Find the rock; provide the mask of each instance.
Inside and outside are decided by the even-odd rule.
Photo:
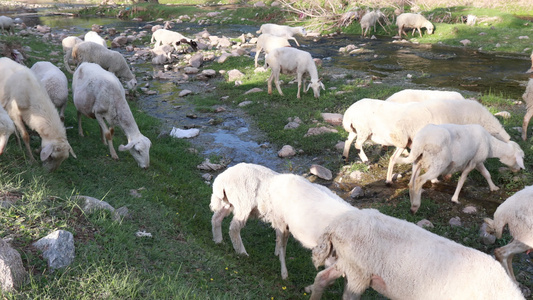
[[[350,192],[350,197],[354,199],[360,198],[364,196],[364,190],[359,186],[355,186]]]
[[[467,45],[471,44],[471,41],[467,39],[464,39],[460,41],[461,44],[462,42],[463,46],[467,46]]]
[[[342,125],[343,115],[344,114],[330,113],[321,113],[321,115],[325,122],[326,122],[332,125],[337,126]]]
[[[102,26],[101,26],[97,24],[93,24],[91,27],[91,30],[95,32],[100,33],[102,32]]]
[[[117,34],[117,32],[116,28],[108,28],[107,31],[108,35],[112,36]]]
[[[123,219],[129,219],[131,218],[131,214],[129,212],[128,208],[125,206],[124,206],[115,210],[115,211],[113,214],[113,220],[118,221],[119,221]]]
[[[45,26],[41,25],[37,25],[36,28],[36,30],[40,33],[47,33],[51,31],[51,28],[49,26],[43,25]]]
[[[322,179],[327,180],[331,180],[332,178],[332,172],[328,169],[322,166],[316,164],[312,164],[310,168],[310,173],[315,175]]]
[[[111,47],[115,47],[116,48],[124,46],[128,41],[129,40],[125,37],[123,36],[119,36],[115,38],[114,38],[111,44]]]
[[[264,2],[260,1],[257,2],[252,5],[255,7],[264,7],[266,6]]]
[[[115,209],[108,203],[104,201],[88,196],[77,195],[75,199],[81,202],[80,204],[81,210],[87,214],[91,213],[97,210],[107,210],[113,213]]]
[[[48,265],[51,269],[57,269],[65,267],[69,265],[73,262],[75,254],[75,250],[73,236],[70,232],[63,230],[58,230],[42,238],[32,245],[43,252],[43,257],[47,259]]]
[[[216,76],[216,71],[212,69],[206,69],[201,72],[201,74],[209,77],[213,77]]]
[[[213,175],[208,173],[204,173],[202,176],[203,179],[207,181],[211,181],[213,177]]]
[[[335,133],[339,132],[335,129],[330,128],[326,127],[318,127],[314,128],[310,128],[306,134],[303,136],[306,137],[314,135],[318,135],[326,133]]]
[[[349,174],[349,178],[354,181],[358,181],[362,180],[363,172],[362,172],[358,170],[354,171]]]
[[[485,223],[484,222],[481,226],[479,233],[480,238],[482,243],[486,245],[491,245],[495,243],[496,239],[497,238],[493,235],[488,233],[487,230],[487,226],[489,226]]]
[[[274,1],[269,5],[272,7],[277,7],[281,6],[281,3],[278,1]]]
[[[14,249],[9,246],[10,245],[0,238],[0,285],[1,291],[7,292],[15,290],[23,284],[26,278],[27,273],[23,266],[21,257],[19,253]]]
[[[527,36],[519,36],[518,39],[529,39],[529,37]]]
[[[199,73],[199,69],[195,67],[185,67],[184,70],[185,73],[188,74],[195,74]]]
[[[284,130],[293,129],[298,128],[300,125],[300,123],[292,121],[290,122],[284,126]]]
[[[506,111],[502,111],[494,114],[496,116],[500,116],[505,119],[509,119],[511,116],[512,115],[508,112]]]
[[[215,17],[220,14],[222,13],[220,12],[210,12],[205,15],[210,18]]]
[[[217,47],[220,48],[227,48],[231,46],[232,44],[230,40],[226,37],[221,37],[223,38],[219,38],[218,41]]]
[[[262,91],[264,90],[260,88],[253,88],[249,90],[244,93],[244,95],[251,93],[263,92]]]
[[[226,165],[221,163],[221,164],[210,163],[210,159],[206,158],[204,162],[203,162],[199,165],[197,165],[197,168],[201,170],[214,171],[216,171],[222,169],[226,167]]]
[[[226,53],[222,54],[218,59],[217,62],[220,63],[224,63],[227,59],[227,58],[231,56],[230,54]]]
[[[179,97],[183,97],[188,95],[192,93],[192,91],[185,89],[181,91],[178,95]]]
[[[279,157],[284,158],[291,157],[295,155],[296,153],[295,149],[292,146],[288,145],[284,145],[280,151],[279,149],[278,155]]]
[[[422,228],[426,228],[425,227],[429,228],[433,228],[434,226],[429,220],[425,219],[422,220],[416,223],[416,225]]]
[[[449,220],[449,224],[452,226],[462,226],[462,223],[460,217],[456,216],[458,217],[454,217]]]
[[[218,113],[226,111],[227,110],[223,107],[218,107],[215,109],[215,113]]]
[[[234,69],[227,72],[228,76],[228,81],[234,81],[239,79],[243,77],[244,75],[243,73],[236,69]]]
[[[200,130],[196,128],[186,129],[182,129],[174,127],[173,128],[170,133],[170,136],[177,138],[191,138],[195,137],[199,135]]]
[[[464,213],[469,214],[476,214],[477,212],[477,211],[476,207],[469,205],[470,206],[466,206],[463,210]]]
[[[345,143],[344,141],[340,141],[335,145],[335,149],[341,151],[345,150],[344,149]]]
[[[239,107],[243,107],[249,105],[253,103],[252,101],[244,101],[238,104]]]
[[[193,67],[199,68],[202,65],[203,61],[203,55],[200,53],[195,53],[197,54],[193,55],[189,61],[189,65]]]

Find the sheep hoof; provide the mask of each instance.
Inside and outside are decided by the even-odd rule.
[[[386,180],[385,185],[386,183],[386,186],[390,187],[392,185],[392,181]]]

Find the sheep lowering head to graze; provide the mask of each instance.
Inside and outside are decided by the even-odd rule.
[[[404,35],[407,37],[407,33],[405,32],[405,28],[413,28],[413,35],[416,28],[422,38],[421,28],[426,28],[427,34],[432,34],[434,29],[434,25],[423,16],[419,14],[411,13],[402,13],[397,17],[396,24],[398,27],[398,34],[400,38]]]
[[[269,34],[276,36],[283,37],[289,40],[294,40],[298,47],[300,46],[296,39],[295,40],[294,35],[299,35],[306,36],[307,34],[306,30],[300,26],[296,27],[292,27],[285,25],[280,25],[268,23],[261,25],[260,30],[256,33]]]
[[[78,37],[74,36],[68,36],[62,40],[62,46],[64,54],[64,65],[68,72],[73,73],[73,72],[70,68],[69,62],[72,56],[72,50],[75,45],[83,42],[83,40]]]
[[[513,239],[510,243],[505,246],[495,249],[494,253],[496,258],[502,265],[512,279],[518,284],[513,272],[512,261],[515,254],[533,250],[533,186],[528,186],[505,200],[495,211],[493,220],[486,218],[485,221],[488,225],[487,232],[495,234],[497,238],[501,238],[504,227],[506,224]]]
[[[137,85],[137,81],[123,55],[116,51],[108,49],[98,44],[91,42],[82,42],[74,46],[72,50],[72,58],[78,65],[84,62],[89,62],[98,64],[106,70],[113,73],[118,77],[126,81],[127,89],[132,89]]]
[[[29,143],[30,137],[26,129],[25,123],[31,129],[36,131],[42,139],[41,143],[40,158],[45,168],[50,171],[57,169],[64,160],[69,157],[69,153],[74,157],[76,157],[72,149],[67,140],[65,128],[45,89],[30,69],[17,63],[10,59],[5,57],[0,59],[0,102],[13,121],[25,144],[30,160],[35,162]]]
[[[31,69],[44,86],[52,102],[59,111],[60,118],[63,123],[64,121],[64,112],[67,104],[68,96],[68,82],[67,78],[63,72],[56,66],[49,62],[43,61],[39,61],[34,64]]]
[[[257,39],[256,48],[255,61],[255,65],[256,69],[259,66],[257,62],[259,55],[262,50],[266,53],[264,54],[267,55],[274,49],[282,47],[291,47],[291,46],[286,37],[282,37],[276,36],[269,34],[261,34]]]
[[[315,99],[320,96],[320,89],[326,89],[318,77],[317,69],[314,60],[308,52],[290,47],[275,48],[271,52],[265,59],[266,63],[271,69],[271,74],[268,80],[268,94],[272,94],[272,80],[274,80],[277,89],[280,95],[284,95],[280,87],[279,78],[280,72],[297,73],[298,90],[297,97],[299,100],[303,76],[307,72],[310,77],[310,83],[304,92],[307,92],[311,87],[313,90]],[[303,84],[305,87],[305,78]]]
[[[375,11],[367,11],[365,15],[364,14],[360,21],[362,36],[366,36],[371,27],[374,27],[374,33],[376,30],[376,23],[380,21],[378,20],[381,18],[385,18],[385,15],[379,10]]]
[[[141,168],[148,168],[150,160],[149,153],[151,143],[149,139],[141,134],[125,98],[125,91],[117,77],[112,73],[104,70],[100,65],[92,63],[82,63],[77,69],[73,77],[72,87],[73,93],[73,101],[78,112],[78,127],[79,135],[84,136],[81,124],[81,114],[91,118],[96,118],[101,128],[102,139],[103,143],[108,145],[112,159],[118,159],[117,155],[112,142],[114,131],[113,126],[117,125],[121,127],[125,134],[128,140],[128,144],[119,146],[119,151],[129,151],[137,163]],[[110,129],[106,124],[106,122],[110,124]]]
[[[524,299],[518,287],[507,275],[501,265],[490,256],[478,250],[467,247],[448,239],[430,232],[412,223],[385,215],[374,209],[361,209],[348,212],[332,220],[319,239],[312,252],[313,263],[317,268],[329,261],[334,263],[316,275],[314,284],[306,288],[306,292],[312,292],[310,300],[320,299],[324,289],[341,276],[345,276],[347,282],[343,299],[359,299],[362,293],[370,287],[389,299],[412,300],[460,300],[484,299],[482,300]],[[344,298],[347,294],[354,298]]]
[[[414,213],[420,208],[422,187],[428,180],[436,179],[439,175],[447,175],[462,171],[454,194],[451,200],[456,203],[461,189],[468,175],[474,168],[478,170],[488,182],[491,192],[499,189],[492,181],[490,174],[484,165],[484,161],[489,158],[499,158],[502,163],[508,166],[515,172],[525,168],[523,159],[524,153],[518,144],[512,141],[504,142],[495,138],[480,125],[476,124],[461,125],[451,124],[444,124],[438,125],[430,124],[419,130],[413,140],[409,156],[405,158],[398,158],[398,163],[413,163],[411,179],[409,185],[411,204],[411,211]],[[427,171],[421,176],[422,169]]]
[[[154,48],[160,46],[165,45],[169,45],[173,46],[176,51],[178,51],[178,46],[185,43],[190,45],[194,51],[198,51],[198,44],[194,41],[184,36],[177,32],[169,30],[163,29],[159,29],[152,33],[151,43],[154,43]]]
[[[107,48],[107,43],[104,38],[101,37],[97,32],[93,31],[90,31],[85,34],[84,39],[85,42],[93,42],[102,45],[102,46]]]
[[[460,93],[453,91],[425,90],[409,89],[404,89],[388,97],[385,101],[400,103],[419,102],[430,100],[436,100],[440,99],[445,100],[463,100],[465,99]]]
[[[5,148],[9,138],[11,134],[15,132],[15,126],[13,122],[7,113],[4,109],[2,105],[0,105],[0,155],[2,154]]]
[[[0,16],[0,27],[2,34],[5,34],[6,31],[12,35],[13,33],[14,35],[14,28],[15,24],[13,19],[9,17],[5,16]]]
[[[533,115],[533,79],[529,79],[526,89],[522,97],[526,104],[526,112],[523,119],[522,130],[522,139],[525,141],[527,138],[527,133],[528,125],[530,120]]]

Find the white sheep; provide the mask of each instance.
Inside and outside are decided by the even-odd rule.
[[[344,275],[347,281],[344,296],[348,295],[355,299],[359,299],[362,293],[370,287],[390,299],[418,300],[433,299],[438,300],[451,299],[478,300],[525,299],[517,286],[507,275],[501,265],[490,256],[478,250],[467,247],[419,227],[412,223],[385,215],[374,209],[353,210],[335,218],[320,238],[317,246],[313,248],[312,255],[313,263],[317,268],[327,262],[335,261],[332,265],[317,274],[314,284],[306,288],[306,292],[312,292],[311,300],[320,299],[324,289],[338,278]]]
[[[367,11],[363,16],[360,21],[362,36],[366,36],[371,27],[374,27],[374,33],[376,30],[376,23],[380,21],[379,20],[380,18],[384,18],[386,16],[379,10],[375,11]]]
[[[480,125],[476,124],[459,125],[453,124],[443,124],[439,125],[429,124],[420,130],[413,139],[409,156],[405,158],[399,157],[397,163],[413,163],[412,172],[409,188],[411,204],[411,211],[414,213],[420,208],[422,187],[428,180],[436,179],[439,175],[447,175],[462,171],[454,194],[450,200],[458,204],[458,197],[468,175],[473,169],[477,169],[488,182],[490,191],[495,191],[499,189],[492,181],[489,171],[484,167],[484,161],[489,158],[498,158],[504,164],[508,166],[514,171],[525,168],[523,159],[525,154],[518,144],[512,141],[504,142],[495,138]],[[425,173],[421,175],[421,169],[426,169]]]
[[[29,143],[30,137],[26,129],[25,124],[31,129],[36,131],[42,139],[41,144],[40,158],[45,168],[50,171],[57,169],[60,165],[70,154],[75,158],[77,158],[67,140],[65,128],[45,89],[30,69],[17,63],[10,59],[5,57],[0,59],[0,98],[1,104],[7,112],[13,121],[25,144],[30,160],[35,162]]]
[[[14,21],[12,18],[5,16],[0,16],[0,27],[2,34],[5,34],[6,31],[11,34],[14,34],[14,25],[15,27]]]
[[[255,62],[255,67],[258,68],[258,58],[262,50],[266,53],[264,54],[267,55],[274,49],[282,47],[291,47],[290,43],[288,42],[287,38],[283,37],[276,36],[269,34],[261,34],[257,39],[256,47]]]
[[[426,90],[408,89],[404,89],[388,97],[385,101],[400,103],[419,102],[430,100],[440,99],[447,100],[464,100],[464,97],[460,93],[453,91]]]
[[[103,46],[107,48],[107,43],[105,39],[100,36],[97,32],[93,31],[90,31],[86,33],[84,37],[84,41],[89,42],[93,42]]]
[[[83,40],[75,36],[68,36],[62,40],[62,46],[64,54],[64,65],[68,72],[73,73],[73,72],[70,68],[69,62],[72,56],[72,50],[75,45],[83,42]]]
[[[4,109],[2,105],[0,105],[0,155],[2,154],[5,148],[9,138],[11,134],[15,132],[15,126],[13,122],[6,111]]]
[[[401,39],[403,33],[407,38],[407,34],[404,29],[407,28],[413,28],[413,35],[416,28],[422,38],[421,28],[426,28],[427,34],[432,34],[434,29],[434,25],[423,16],[419,14],[411,13],[402,13],[397,17],[396,24],[398,27],[398,34]]]
[[[125,91],[117,77],[112,73],[104,70],[100,65],[92,63],[82,63],[77,69],[73,77],[72,87],[73,93],[73,101],[78,112],[78,130],[80,136],[84,136],[81,124],[81,114],[91,118],[96,118],[101,128],[102,139],[103,143],[108,145],[112,159],[118,159],[117,155],[112,143],[115,125],[120,126],[124,132],[128,140],[127,145],[119,145],[119,151],[129,151],[137,163],[141,168],[148,168],[150,159],[149,154],[151,143],[149,139],[141,134],[125,98]],[[112,126],[109,129],[106,122]]]
[[[306,93],[311,87],[314,93],[314,97],[317,98],[320,96],[320,88],[325,89],[323,84],[318,77],[317,69],[314,60],[308,52],[290,47],[275,48],[271,52],[265,59],[266,63],[271,69],[271,74],[268,80],[268,94],[272,94],[272,80],[274,80],[276,87],[280,95],[284,95],[280,88],[279,77],[281,70],[285,72],[297,73],[298,90],[297,94],[297,98],[300,99],[300,91],[302,84],[302,78],[305,73],[309,74],[311,82],[305,90]],[[303,83],[305,87],[305,78]]]
[[[130,69],[123,55],[116,51],[108,49],[98,44],[90,42],[82,42],[84,43],[76,44],[72,50],[72,58],[78,65],[84,62],[96,63],[106,70],[113,73],[118,77],[126,81],[127,89],[132,89],[137,85],[137,81],[134,75]]]
[[[63,72],[56,66],[49,62],[43,61],[39,61],[34,64],[31,69],[44,86],[52,102],[59,111],[59,115],[62,122],[64,122],[64,112],[67,104],[68,96],[68,82],[67,78]]]
[[[256,33],[269,34],[276,36],[284,37],[288,40],[294,40],[298,47],[299,45],[298,41],[293,36],[298,35],[306,36],[307,34],[306,30],[300,26],[296,27],[292,27],[285,25],[280,25],[268,23],[261,25],[260,30]]]
[[[533,51],[530,57],[531,57],[531,68],[527,71],[525,72],[528,73],[533,73]]]
[[[497,238],[501,238],[504,227],[507,225],[513,240],[505,246],[495,249],[494,253],[496,258],[502,265],[512,279],[518,284],[513,272],[512,261],[514,255],[523,252],[533,250],[533,186],[528,186],[517,192],[512,196],[508,198],[496,209],[493,220],[486,218],[485,221],[488,225],[487,232],[495,234]]]
[[[371,99],[361,99],[347,109],[343,118],[343,127],[349,133],[342,156],[347,160],[351,143],[356,139],[355,148],[360,150],[359,155],[363,162],[367,162],[368,158],[362,149],[363,144],[369,139],[378,144],[398,147],[390,158],[386,180],[388,184],[392,183],[393,168],[399,156],[409,145],[418,131],[428,124],[480,124],[492,135],[500,140],[508,142],[510,137],[501,124],[483,105],[474,100],[436,100],[419,102],[401,103]]]
[[[528,125],[530,120],[533,115],[533,79],[529,79],[526,89],[522,97],[526,104],[526,114],[524,115],[522,127],[522,139],[525,141],[527,138],[527,133]]]
[[[197,51],[198,47],[197,43],[191,39],[184,36],[177,32],[169,30],[163,29],[159,29],[152,33],[151,43],[154,43],[154,48],[160,46],[165,45],[169,45],[173,46],[176,51],[178,51],[178,46],[183,43],[187,43],[192,47],[194,51]]]

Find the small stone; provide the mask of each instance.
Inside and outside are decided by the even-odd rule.
[[[422,228],[434,228],[434,225],[429,220],[425,219],[422,220],[416,223],[416,225]]]
[[[462,42],[463,46],[467,46],[467,45],[471,44],[471,41],[467,39],[464,39],[460,41],[461,44]]]
[[[350,197],[354,199],[360,198],[364,196],[364,190],[359,186],[355,186],[350,192]]]
[[[115,210],[113,214],[113,220],[118,221],[122,220],[123,219],[129,219],[131,218],[131,214],[129,212],[128,207],[127,209],[126,205]]]
[[[511,114],[509,112],[505,111],[500,111],[502,112],[499,112],[493,115],[497,116],[501,116],[502,118],[507,119],[511,118]]]
[[[218,113],[226,111],[227,110],[223,107],[217,107],[215,110],[216,113]]]
[[[354,171],[349,174],[349,178],[354,181],[358,181],[362,180],[363,172],[362,172],[358,170]]]
[[[462,226],[462,223],[460,217],[456,216],[458,217],[454,217],[449,220],[449,224],[452,226]]]
[[[469,205],[470,206],[466,206],[463,210],[464,213],[469,214],[476,214],[477,212],[477,208],[473,206]]]
[[[341,125],[342,123],[343,118],[343,114],[331,113],[321,113],[321,115],[325,122],[326,122],[332,125],[337,126]]]
[[[188,95],[192,93],[192,91],[185,89],[181,91],[178,95],[179,97],[183,97]]]
[[[249,90],[244,93],[244,95],[252,93],[262,92],[264,90],[260,88],[253,88]]]
[[[319,165],[313,164],[310,168],[310,173],[315,175],[322,179],[327,180],[331,180],[332,178],[332,172],[328,169],[324,167]]]
[[[297,122],[293,122],[295,121],[291,122],[290,122],[284,126],[284,130],[293,129],[297,128],[301,125]]]
[[[480,238],[482,243],[486,245],[491,245],[495,243],[496,239],[497,238],[493,235],[488,233],[487,230],[486,231],[488,225],[485,223],[483,223],[480,229],[479,234]]]
[[[326,127],[317,127],[313,128],[309,128],[308,132],[303,136],[306,137],[314,135],[318,135],[326,133],[335,133],[339,132],[335,129],[330,128]]]
[[[345,143],[344,141],[340,141],[335,145],[335,149],[339,151],[343,151],[344,149]]]
[[[238,104],[239,107],[243,107],[249,105],[253,103],[252,101],[244,101]]]
[[[203,179],[207,181],[211,181],[213,177],[213,175],[208,173],[204,173],[202,176]]]
[[[289,145],[284,145],[281,150],[278,152],[278,156],[282,158],[291,157],[295,155],[296,153],[295,149],[293,147]]]

